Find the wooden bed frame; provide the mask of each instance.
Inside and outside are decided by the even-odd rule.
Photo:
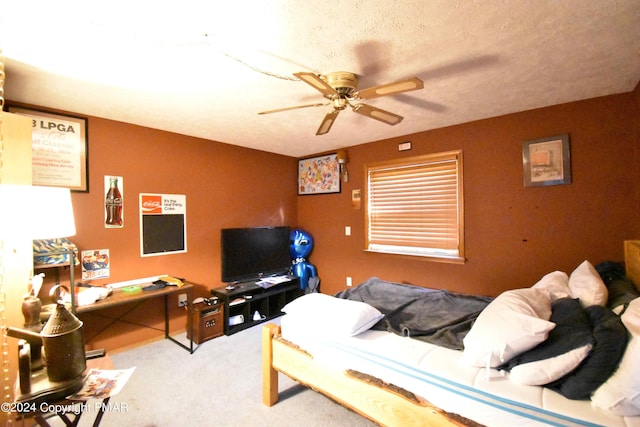
[[[313,356],[291,343],[281,338],[280,325],[268,324],[263,327],[262,341],[263,353],[263,403],[268,406],[272,406],[278,402],[278,373],[282,373],[310,388],[325,395],[331,399],[382,426],[396,426],[403,425],[436,427],[467,426],[480,426],[480,424],[455,414],[446,412],[434,406],[410,392],[383,382],[376,378],[352,370],[346,371],[334,370],[315,362]]]

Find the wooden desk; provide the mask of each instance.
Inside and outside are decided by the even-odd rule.
[[[112,294],[107,297],[92,304],[76,307],[76,313],[79,314],[108,308],[131,303],[140,302],[151,298],[164,297],[165,337],[193,354],[194,350],[193,333],[193,293],[194,285],[187,283],[180,287],[174,286],[167,286],[161,289],[149,290],[144,290],[134,293],[123,292],[122,288],[114,289]],[[187,293],[187,321],[189,347],[170,336],[169,331],[169,310],[168,301],[169,295]],[[142,287],[151,283],[138,285]]]

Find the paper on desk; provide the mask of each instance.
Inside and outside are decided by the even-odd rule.
[[[269,276],[271,277],[263,278],[255,283],[256,285],[266,289],[279,284],[282,283],[287,282],[291,280],[289,277],[285,276]]]
[[[270,284],[278,284],[290,281],[291,280],[289,277],[285,276],[271,276],[269,277],[263,278],[255,283],[258,285],[263,284],[265,283]]]
[[[135,367],[124,370],[110,370],[92,369],[90,370],[81,390],[67,398],[74,400],[103,399],[113,396],[120,392],[129,379],[135,369]]]

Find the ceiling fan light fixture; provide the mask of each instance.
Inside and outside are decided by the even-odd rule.
[[[334,109],[339,110],[344,110],[348,104],[348,101],[345,96],[340,96],[332,98],[332,101]]]
[[[325,78],[328,84],[338,92],[338,93],[346,95],[350,95],[356,90],[358,83],[358,78],[354,73],[346,72],[340,71],[342,72],[335,72],[327,74]]]
[[[360,102],[368,99],[420,89],[424,87],[423,82],[416,77],[375,86],[359,91],[357,90],[358,76],[350,72],[340,71],[322,75],[309,72],[299,72],[294,74],[299,80],[308,84],[321,93],[328,102],[324,104],[309,104],[260,112],[259,114],[266,114],[296,109],[331,104],[334,109],[325,115],[315,135],[322,135],[329,132],[339,112],[343,110],[348,106],[352,107],[353,111],[361,115],[380,121],[389,125],[396,125],[402,121],[403,117],[388,111]]]

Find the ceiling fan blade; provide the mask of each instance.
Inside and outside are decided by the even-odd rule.
[[[327,105],[329,105],[325,103],[316,103],[312,104],[309,104],[297,106],[283,108],[258,112],[259,115],[268,114],[286,111],[297,109],[312,107],[317,107]]]
[[[334,110],[330,112],[325,116],[318,129],[316,133],[316,135],[323,135],[327,133],[328,133],[332,126],[340,111],[341,110],[335,110],[334,108]]]
[[[293,74],[306,83],[310,85],[323,94],[323,95],[328,96],[336,95],[337,91],[333,88],[326,82],[317,75],[313,73],[307,72],[299,72]]]
[[[391,95],[399,93],[421,89],[424,87],[423,81],[415,77],[408,79],[399,81],[380,85],[364,89],[360,91],[356,92],[355,96],[361,99],[370,99],[382,96]]]
[[[395,125],[399,123],[403,120],[403,117],[393,113],[365,104],[358,104],[353,107],[353,111],[357,113],[383,122],[390,125]]]

